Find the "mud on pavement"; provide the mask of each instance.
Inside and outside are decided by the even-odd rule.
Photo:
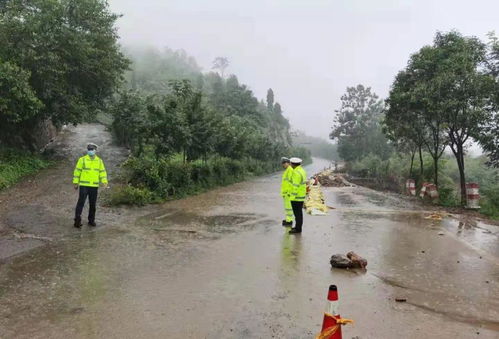
[[[39,240],[45,238],[56,240],[77,235],[79,231],[72,228],[72,220],[77,197],[77,193],[71,183],[72,174],[77,158],[84,154],[88,142],[94,142],[100,146],[99,153],[104,160],[111,180],[111,185],[118,172],[118,166],[126,157],[128,153],[126,149],[113,145],[111,135],[102,124],[84,124],[76,127],[66,127],[46,149],[58,162],[54,167],[46,169],[35,175],[28,177],[20,183],[0,193],[0,260],[19,254],[45,244],[51,240]],[[103,208],[98,206],[98,219],[107,224],[119,223],[126,211],[122,209]],[[29,235],[20,237],[15,234]]]
[[[327,204],[337,208],[324,217],[305,216],[304,233],[300,236],[288,235],[280,225],[282,205],[279,196],[279,173],[229,186],[184,199],[142,209],[109,209],[101,216],[109,219],[109,226],[61,236],[64,241],[54,241],[11,259],[3,264],[0,271],[0,338],[225,338],[313,338],[320,330],[328,285],[334,283],[339,287],[341,316],[356,320],[356,325],[343,328],[344,338],[497,338],[499,313],[499,231],[493,226],[479,224],[460,224],[457,219],[430,220],[425,210],[414,211],[410,201],[359,187],[330,188],[325,190]],[[352,250],[360,253],[370,262],[367,271],[330,269],[329,258],[333,253],[345,253]],[[11,220],[23,222],[18,215],[10,215]],[[395,299],[406,299],[406,303],[397,303]],[[72,215],[72,202],[66,212]]]

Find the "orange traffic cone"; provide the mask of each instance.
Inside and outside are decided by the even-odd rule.
[[[328,293],[326,310],[324,314],[322,329],[321,333],[317,337],[316,339],[342,339],[341,325],[352,323],[354,322],[349,319],[343,319],[339,314],[338,307],[339,309],[339,302],[338,293],[336,285],[330,285]]]

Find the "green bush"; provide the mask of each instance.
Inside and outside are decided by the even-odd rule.
[[[347,163],[346,170],[355,176],[360,177],[374,179],[379,188],[396,190],[401,193],[405,192],[405,180],[409,177],[410,159],[409,155],[392,154],[390,158],[384,161],[376,155],[371,154],[356,161]],[[465,161],[467,182],[475,182],[479,184],[481,197],[480,204],[482,213],[495,218],[499,218],[499,170],[486,165],[487,158],[482,156],[476,158],[466,157]],[[450,155],[443,155],[439,162],[439,201],[442,206],[460,206],[460,191],[459,174],[455,159]],[[433,182],[434,171],[432,158],[426,153],[424,159],[423,175],[420,176],[419,159],[415,158],[412,174],[412,178],[416,179],[417,187],[421,187],[422,182]]]
[[[0,190],[4,189],[16,183],[23,177],[34,173],[49,166],[51,162],[40,155],[30,153],[17,150],[2,150],[0,153]]]
[[[183,156],[177,155],[169,158],[132,157],[123,164],[125,171],[124,175],[127,185],[113,192],[108,199],[109,204],[115,205],[124,204],[142,205],[153,201],[177,198],[201,192],[214,187],[231,184],[243,180],[248,176],[265,174],[278,170],[279,163],[271,163],[249,158],[240,160],[223,157],[212,157],[205,161],[199,160],[184,163]]]
[[[111,190],[111,192],[105,198],[106,203],[110,205],[133,205],[142,206],[152,202],[156,201],[155,196],[149,189],[145,188],[138,188],[127,185],[125,186],[117,186]]]
[[[486,215],[495,219],[499,219],[499,185],[495,187],[495,191],[489,191],[483,195],[480,201],[480,205],[481,207],[480,212]]]

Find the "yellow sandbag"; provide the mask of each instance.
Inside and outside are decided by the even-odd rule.
[[[326,215],[328,211],[328,207],[325,204],[324,194],[321,189],[319,185],[315,185],[310,187],[309,185],[310,189],[306,199],[305,204],[306,212],[312,215]]]

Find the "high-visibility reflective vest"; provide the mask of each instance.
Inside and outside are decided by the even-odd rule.
[[[95,187],[99,187],[99,183],[107,184],[107,173],[103,161],[96,155],[93,159],[88,155],[80,157],[76,165],[73,176],[73,184],[78,184],[81,186]]]
[[[291,201],[304,201],[306,197],[306,185],[307,175],[305,171],[302,166],[298,166],[293,169],[291,182],[292,186]]]
[[[284,171],[282,176],[281,189],[281,196],[286,196],[291,193],[291,179],[293,171],[292,167],[289,165]]]

